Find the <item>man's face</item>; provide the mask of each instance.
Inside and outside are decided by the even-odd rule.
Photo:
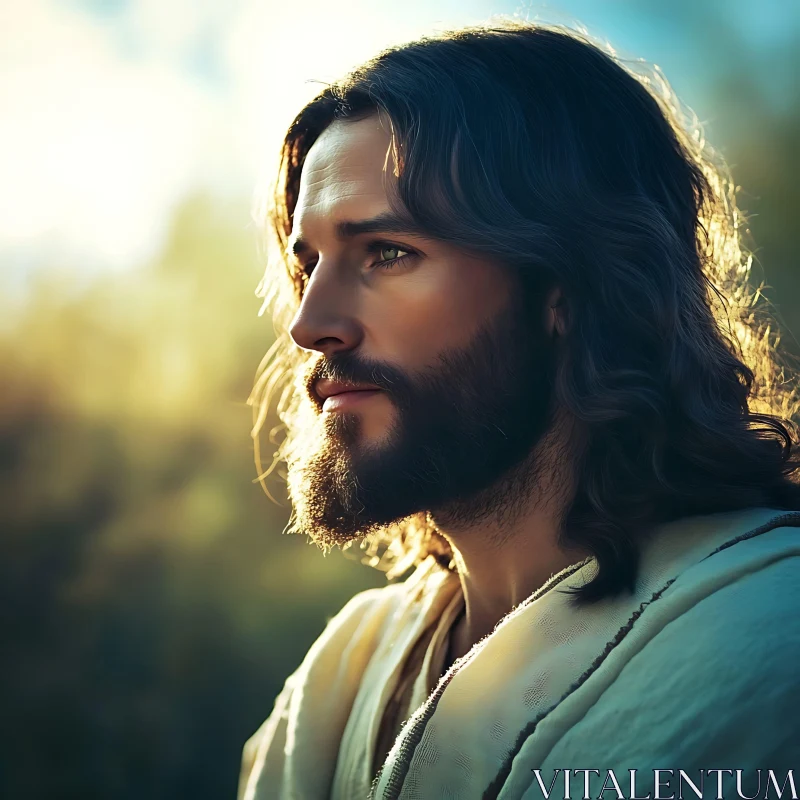
[[[289,462],[289,488],[296,515],[296,528],[325,544],[341,543],[423,510],[455,520],[467,513],[471,521],[517,500],[501,489],[505,478],[522,462],[549,427],[554,357],[540,308],[523,301],[517,282],[506,267],[405,228],[399,231],[385,222],[367,232],[341,223],[360,223],[391,213],[388,195],[394,188],[389,135],[376,114],[360,121],[334,121],[313,145],[304,164],[290,243],[310,277],[290,332],[297,346],[319,354],[306,380],[314,422],[297,435],[306,442]]]

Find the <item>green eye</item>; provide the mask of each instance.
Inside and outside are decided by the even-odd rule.
[[[415,257],[415,253],[407,248],[385,242],[378,241],[368,244],[367,251],[374,256],[374,262],[370,265],[370,269],[390,270],[395,267]]]
[[[402,252],[398,247],[390,246],[381,247],[379,254],[382,260],[391,261],[399,257],[399,253]]]

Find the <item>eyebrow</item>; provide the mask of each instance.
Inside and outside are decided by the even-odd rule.
[[[364,220],[346,220],[336,223],[335,230],[337,238],[345,240],[361,235],[378,232],[423,236],[426,234],[418,225],[389,211]],[[290,241],[288,248],[296,257],[311,249],[309,244],[302,236]]]

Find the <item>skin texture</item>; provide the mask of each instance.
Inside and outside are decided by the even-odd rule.
[[[506,311],[516,285],[507,269],[491,260],[470,255],[450,244],[409,233],[373,233],[345,238],[337,235],[336,222],[365,220],[390,211],[389,199],[394,182],[388,125],[376,115],[357,121],[334,121],[313,145],[304,164],[290,245],[303,242],[297,258],[310,274],[301,304],[289,331],[298,346],[325,359],[348,353],[413,374],[435,366],[442,352],[468,347],[480,331]],[[514,504],[519,508],[512,518],[498,514],[475,523],[445,509],[427,509],[454,549],[467,610],[452,633],[449,661],[466,653],[474,643],[488,633],[503,616],[559,570],[586,557],[584,553],[566,552],[558,545],[559,519],[570,498],[574,425],[563,411],[557,408],[551,426],[516,472],[536,476],[535,480],[517,482],[526,489]],[[350,445],[375,452],[388,442],[399,413],[388,394],[381,391],[351,410],[358,418],[358,440]],[[562,295],[556,286],[538,311],[543,339],[555,342],[565,329],[557,305]],[[388,269],[382,269],[381,262],[409,252],[410,256]],[[381,242],[377,253],[367,250],[376,241]],[[488,486],[485,494],[501,490]]]
[[[352,241],[338,241],[332,232],[335,220],[364,220],[390,210],[384,180],[391,178],[383,170],[389,144],[388,135],[375,117],[353,123],[333,123],[311,149],[305,162],[292,235],[312,243],[315,251],[303,257],[303,263],[316,261],[301,307],[291,327],[291,336],[300,347],[329,355],[358,348],[363,357],[386,361],[411,370],[433,364],[439,351],[463,344],[508,303],[510,281],[502,267],[467,255],[442,242],[409,235],[385,235],[387,240],[405,252],[420,253],[387,271],[373,266],[379,257],[364,251],[366,243],[376,235],[364,235]],[[360,410],[365,443],[374,444],[387,434],[394,411],[385,395],[378,395]]]

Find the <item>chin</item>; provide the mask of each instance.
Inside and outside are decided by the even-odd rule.
[[[362,433],[359,437],[358,441],[355,446],[354,456],[364,455],[375,456],[379,456],[389,451],[392,446],[392,441],[391,430],[383,430],[373,433]]]
[[[329,415],[325,422],[326,435],[329,442],[336,443],[354,456],[376,453],[391,446],[397,434],[394,420],[387,420],[384,415],[375,415],[359,412],[338,413]]]

